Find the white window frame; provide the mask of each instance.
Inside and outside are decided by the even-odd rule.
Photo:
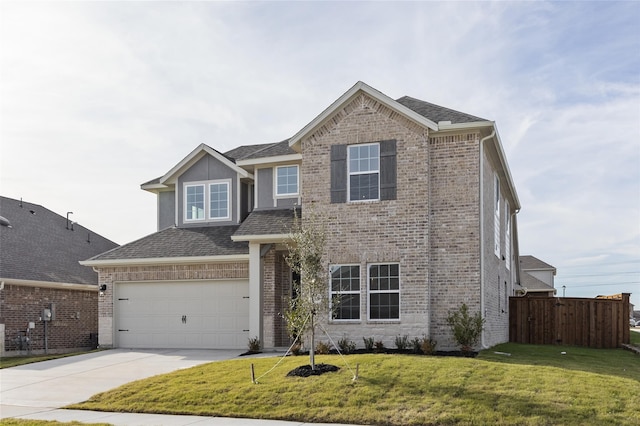
[[[493,197],[494,201],[494,251],[496,256],[500,258],[500,238],[501,234],[500,211],[500,182],[498,174],[494,174],[494,193]]]
[[[511,220],[510,207],[508,201],[505,201],[505,214],[506,212],[505,219],[506,223],[505,236],[505,246],[506,268],[508,270],[510,270],[511,264]]]
[[[357,264],[334,264],[329,266],[329,283],[330,317],[331,322],[362,322],[361,310],[362,304],[361,279],[362,277],[361,265]],[[333,268],[341,268],[343,267],[357,267],[359,271],[358,287],[357,290],[341,291],[333,291],[332,280],[332,276],[331,272]],[[334,297],[339,297],[343,295],[358,295],[359,299],[358,310],[358,319],[349,319],[335,318],[333,315],[333,303]]]
[[[367,264],[367,281],[366,285],[367,293],[367,317],[368,321],[377,322],[397,322],[401,321],[401,280],[402,282],[400,264],[397,262],[381,262],[379,263],[375,263]],[[383,265],[397,265],[398,269],[398,290],[371,290],[371,278],[370,274],[372,266],[380,266]],[[398,318],[371,318],[371,294],[398,294]]]
[[[380,199],[380,174],[381,176],[380,167],[380,143],[367,143],[365,144],[347,145],[347,183],[346,181],[347,189],[347,202],[351,203],[379,201]],[[368,175],[377,173],[377,183],[378,191],[377,198],[351,200],[351,176],[360,175]],[[357,171],[351,172],[351,153],[353,148],[360,148],[365,146],[377,146],[378,150],[377,166],[377,170]]]
[[[230,180],[217,180],[209,182],[207,186],[208,190],[206,195],[208,196],[207,204],[208,216],[209,220],[216,221],[223,221],[231,219],[231,187]],[[219,216],[215,217],[211,216],[211,187],[215,185],[225,185],[227,190],[227,197],[226,201],[227,209],[227,216]]]
[[[183,223],[199,223],[223,221],[227,221],[231,219],[232,213],[231,194],[232,188],[231,183],[231,179],[219,179],[221,180],[216,180],[192,182],[185,182],[183,185]],[[223,217],[211,217],[210,200],[211,185],[218,185],[224,183],[227,187],[227,216]],[[187,219],[188,206],[187,201],[187,188],[192,187],[198,187],[196,186],[204,187],[204,217],[200,219]]]
[[[300,192],[300,172],[299,165],[295,164],[291,164],[289,165],[284,165],[275,167],[274,182],[274,191],[275,197],[280,198],[299,196]],[[280,169],[290,168],[295,166],[296,172],[296,185],[297,191],[292,193],[279,193],[278,191],[279,187],[278,182],[278,174]]]
[[[185,223],[192,222],[201,222],[206,220],[207,216],[207,202],[206,185],[203,183],[185,183],[183,189],[184,208],[183,219]],[[188,213],[189,212],[187,199],[188,193],[187,193],[189,188],[193,188],[195,187],[202,187],[203,195],[203,218],[188,219]]]

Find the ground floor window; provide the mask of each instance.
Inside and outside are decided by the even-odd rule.
[[[360,320],[360,267],[357,265],[333,265],[330,269],[331,309],[333,320]]]
[[[368,310],[370,320],[400,320],[400,285],[399,264],[372,264],[368,266],[368,295],[369,299]]]

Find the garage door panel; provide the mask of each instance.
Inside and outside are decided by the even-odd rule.
[[[249,308],[247,281],[204,281],[192,282],[119,283],[116,287],[116,342],[119,347],[142,348],[221,348],[238,349],[245,348],[248,340]]]

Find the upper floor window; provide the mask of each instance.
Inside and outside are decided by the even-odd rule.
[[[510,212],[509,203],[505,201],[505,213],[506,211],[505,219],[506,223],[505,230],[505,247],[506,267],[509,271],[511,264],[511,216]]]
[[[349,192],[349,201],[372,200],[379,200],[380,172],[380,153],[379,144],[375,144],[353,145],[348,148],[349,182],[348,188]]]
[[[500,213],[500,183],[499,178],[496,173],[494,176],[494,251],[496,256],[500,257],[500,238],[501,234]]]
[[[299,169],[297,165],[292,165],[290,166],[282,166],[276,167],[276,196],[283,196],[298,195],[299,191]]]
[[[334,265],[330,267],[330,285],[332,316],[334,320],[360,320],[360,267],[357,265]]]
[[[355,202],[367,200],[396,200],[396,180],[397,175],[396,158],[396,140],[384,140],[373,143],[353,145],[340,144],[331,146],[330,158],[331,168],[331,203],[338,203]]]
[[[185,220],[204,220],[205,214],[204,215],[205,205],[205,184],[199,185],[189,185],[185,187]]]
[[[223,220],[230,219],[230,181],[213,181],[208,183],[188,184],[185,185],[185,213],[184,220],[188,222],[193,221],[204,221],[205,219],[216,220]]]
[[[400,287],[399,264],[373,264],[369,266],[369,284],[368,288],[369,294],[369,320],[400,320]]]
[[[213,183],[209,185],[210,203],[209,218],[214,219],[224,219],[229,218],[229,182],[224,182],[222,183]]]

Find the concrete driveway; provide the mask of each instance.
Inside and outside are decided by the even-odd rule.
[[[214,361],[230,360],[239,356],[238,350],[134,350],[114,349],[104,351],[46,361],[0,370],[0,418],[14,417],[26,419],[56,420],[65,422],[76,421],[87,423],[104,422],[117,425],[236,425],[287,426],[304,424],[299,422],[272,421],[191,416],[180,416],[127,413],[112,413],[58,409],[71,404],[84,401],[95,394],[112,389],[129,382]],[[257,356],[275,356],[271,353]]]
[[[226,360],[237,357],[240,351],[206,350],[162,350],[156,351],[115,349],[30,364],[12,368],[0,370],[0,396],[2,405],[37,407],[60,407],[83,401],[97,393],[112,389],[129,382],[213,361]]]

